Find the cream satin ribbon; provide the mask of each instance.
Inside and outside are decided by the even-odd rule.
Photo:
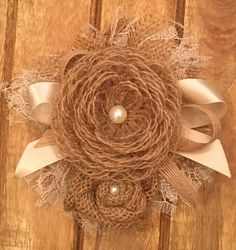
[[[193,129],[205,125],[209,125],[212,123],[213,115],[220,119],[224,116],[227,110],[227,106],[224,100],[218,90],[211,84],[207,82],[200,79],[184,79],[177,82],[177,83],[182,92],[183,98],[185,103],[192,103],[189,105],[184,105],[182,109],[182,137],[198,143],[203,145],[196,150],[189,152],[177,152],[181,155],[192,160],[210,168],[216,171],[229,177],[231,177],[231,175],[226,157],[220,140],[215,138],[214,135],[211,137],[203,133],[201,133]],[[201,109],[196,109],[197,105],[201,105]],[[216,124],[216,128],[220,127],[220,123]],[[204,111],[208,110],[208,112]]]
[[[203,105],[211,111],[220,119],[224,116],[227,110],[227,106],[218,90],[211,84],[203,80],[199,79],[184,79],[177,81],[177,84],[181,90],[184,101],[191,104]],[[187,106],[182,109],[182,115],[184,120],[188,127],[194,128],[209,124],[209,118],[202,112],[193,108]]]
[[[58,89],[59,89],[60,83],[52,82],[37,82],[29,86],[28,91],[28,98],[32,116],[35,120],[41,123],[46,125],[50,125],[51,121],[51,117],[52,109],[53,105],[52,104],[55,97],[55,95]]]
[[[37,144],[39,140],[36,140],[36,141],[29,143],[26,147],[18,164],[15,173],[15,175],[19,177],[23,177],[28,175],[49,165],[63,159],[63,156],[59,153],[56,145],[52,145],[41,147],[36,147],[36,143]]]
[[[219,139],[216,139],[216,140],[194,151],[190,152],[179,152],[177,153],[187,158],[199,163],[216,171],[228,177],[231,177],[231,175],[226,157],[221,143]],[[196,141],[208,141],[210,137],[207,135],[194,130],[188,131],[190,130],[184,130],[183,135],[184,136],[191,139],[196,139]],[[194,138],[193,137],[194,134]]]
[[[212,169],[229,177],[231,176],[225,154],[222,146],[220,140],[208,136],[193,129],[204,125],[211,124],[211,117],[213,114],[219,118],[223,117],[227,110],[227,107],[223,99],[214,86],[200,79],[184,79],[177,82],[178,85],[182,92],[184,101],[188,105],[184,105],[182,111],[182,137],[190,140],[190,141],[202,144],[200,148],[190,152],[181,151],[177,152],[179,154]],[[28,144],[17,166],[16,175],[20,177],[26,176],[53,163],[63,159],[63,157],[58,151],[51,137],[48,141],[48,136],[43,136],[41,139]],[[47,82],[33,83],[29,89],[29,98],[33,116],[36,120],[45,124],[50,124],[52,107],[51,104],[59,87],[59,83]],[[197,105],[200,105],[204,108],[196,109]],[[209,110],[210,112],[204,112],[204,110]]]

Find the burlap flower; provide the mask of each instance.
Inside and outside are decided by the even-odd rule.
[[[181,102],[181,97],[169,67],[160,63],[150,60],[140,51],[129,48],[115,48],[111,47],[88,54],[79,59],[63,78],[63,85],[56,101],[55,116],[53,127],[59,148],[69,161],[76,162],[79,170],[92,178],[120,180],[136,180],[148,178],[163,162],[168,157],[168,153],[175,150],[178,141],[179,129],[179,117]],[[128,116],[126,121],[121,124],[115,124],[109,118],[109,110],[116,105],[121,105],[127,110]]]
[[[94,181],[72,168],[67,180],[68,182],[68,188],[67,195],[64,202],[66,211],[71,211],[75,212],[77,217],[81,218],[107,226],[115,226],[128,227],[137,221],[141,217],[142,217],[147,208],[147,203],[152,197],[158,186],[157,176],[156,175],[146,181],[138,182],[128,182],[120,181],[122,182],[104,181],[98,182]],[[112,190],[113,187],[117,188],[117,192],[113,193]]]

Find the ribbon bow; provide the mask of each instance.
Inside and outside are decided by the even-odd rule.
[[[219,120],[225,115],[227,108],[226,104],[220,94],[213,85],[199,79],[184,79],[177,82],[182,93],[184,103],[182,109],[182,142],[179,148],[178,154],[190,159],[212,169],[229,177],[231,176],[226,157],[220,140],[216,138],[220,129],[220,124]],[[59,152],[49,129],[40,139],[28,144],[16,168],[16,176],[22,177],[28,175],[53,163],[63,159],[63,157]],[[42,124],[50,125],[52,108],[52,103],[55,96],[60,87],[60,83],[52,82],[38,82],[29,86],[28,92],[29,102],[31,109],[33,118]],[[196,131],[195,129],[204,125],[211,125],[212,131],[212,136]]]

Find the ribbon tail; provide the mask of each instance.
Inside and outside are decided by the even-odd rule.
[[[63,159],[63,156],[59,153],[57,148],[56,145],[51,145],[40,147],[35,147],[37,144],[39,140],[36,140],[36,141],[29,143],[26,147],[17,166],[15,173],[15,175],[19,177],[23,177],[28,175],[49,165]]]
[[[179,169],[177,165],[173,162],[167,162],[165,167],[160,171],[161,175],[165,178],[167,182],[175,188],[181,196],[187,200],[191,205],[195,206],[197,201],[197,190],[193,185],[186,175],[185,176],[184,172]]]
[[[194,151],[188,152],[177,152],[178,154],[194,161],[212,169],[228,177],[231,177],[231,175],[226,156],[223,148],[221,143],[219,139],[216,139],[216,140]],[[189,130],[185,130],[183,135],[185,138],[192,139],[200,139],[201,141],[208,140],[209,136],[205,134],[192,129],[187,129]]]

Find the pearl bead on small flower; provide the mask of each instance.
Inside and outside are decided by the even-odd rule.
[[[120,189],[118,185],[112,185],[110,188],[110,194],[113,195],[118,195],[120,191]]]
[[[127,118],[127,113],[126,109],[122,106],[121,105],[117,105],[113,107],[112,107],[109,112],[109,116],[111,121],[117,124],[123,123]]]

